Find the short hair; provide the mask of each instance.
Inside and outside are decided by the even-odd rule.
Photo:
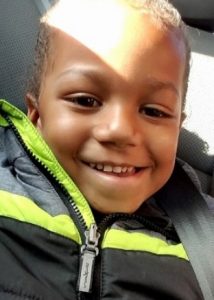
[[[182,20],[181,16],[176,8],[167,0],[122,0],[126,3],[132,7],[138,10],[142,10],[142,13],[147,13],[152,16],[155,22],[167,31],[174,28],[179,30],[181,38],[183,41],[186,51],[186,56],[185,69],[183,81],[182,110],[184,110],[186,99],[186,95],[188,87],[190,67],[190,63],[191,53],[190,47],[187,35],[186,25]],[[38,100],[41,91],[42,79],[45,75],[47,71],[51,53],[51,41],[53,37],[54,32],[48,24],[49,16],[51,16],[52,11],[57,11],[57,6],[62,0],[55,0],[54,6],[41,18],[35,51],[34,59],[31,71],[31,75],[28,80],[27,88],[27,92],[31,93]]]

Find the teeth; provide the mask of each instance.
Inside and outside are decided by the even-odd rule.
[[[113,166],[113,172],[115,173],[119,173],[117,174],[121,173],[122,169],[123,168],[119,166],[115,166],[114,168]]]
[[[105,165],[103,169],[104,172],[112,172],[113,169],[112,166],[108,165]]]
[[[127,167],[123,167],[122,170],[123,173],[126,173],[128,169]]]
[[[104,165],[100,163],[96,164],[97,163],[91,163],[89,164],[91,168],[94,168],[104,172],[110,172],[108,173],[112,172],[117,174],[124,173],[130,173],[134,171],[134,167],[132,166],[133,167],[129,167],[123,166],[125,167],[118,166]]]
[[[97,164],[96,167],[98,170],[103,170],[103,165],[101,164]]]
[[[128,170],[129,174],[130,173],[134,170],[134,167],[129,167]]]

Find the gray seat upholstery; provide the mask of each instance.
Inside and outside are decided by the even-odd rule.
[[[182,16],[185,21],[190,26],[196,27],[200,29],[212,32],[214,31],[214,1],[212,0],[181,0],[171,0],[172,2],[177,8],[180,12]]]
[[[42,9],[42,5],[47,4],[54,0],[1,0],[0,3],[0,98],[6,99],[25,111],[24,97],[27,78],[29,75],[29,67],[32,61],[33,53],[38,27],[38,22]],[[182,130],[178,150],[178,156],[186,161],[195,168],[199,176],[202,186],[204,192],[214,195],[214,179],[213,175],[214,165],[214,152],[209,153],[207,150],[211,140],[207,140],[196,133],[199,128],[195,128],[196,132],[186,125]],[[210,131],[214,123],[212,124],[205,124]],[[204,105],[204,99],[201,99],[200,105]],[[214,130],[212,141],[214,144]],[[194,105],[193,101],[190,98],[190,102]],[[206,76],[206,74],[201,74],[201,76]],[[197,45],[198,48],[204,48]],[[197,97],[196,93],[193,98]],[[214,109],[212,113],[214,115]],[[214,104],[214,99],[212,100]]]
[[[203,192],[208,194],[214,196],[214,155],[210,155],[206,153],[207,149],[207,144],[197,135],[193,132],[188,131],[184,128],[182,128],[179,141],[178,152],[178,157],[189,163],[195,170],[200,180]]]
[[[192,59],[188,93],[187,94],[187,105],[186,110],[187,118],[183,125],[178,151],[178,156],[179,156],[190,164],[197,172],[201,182],[203,191],[213,196],[214,196],[214,95],[214,34],[193,28],[189,28],[189,33],[192,51]]]
[[[3,98],[14,103],[23,110],[25,110],[24,99],[25,89],[27,76],[29,76],[29,66],[32,59],[34,46],[38,27],[38,22],[40,13],[35,5],[34,1],[26,0],[20,0],[16,1],[12,0],[1,0],[0,3],[0,98]]]

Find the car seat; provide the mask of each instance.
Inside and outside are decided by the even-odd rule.
[[[187,97],[187,118],[182,129],[179,142],[178,152],[178,156],[190,164],[197,172],[201,183],[203,192],[214,196],[214,93],[214,34],[204,31],[198,29],[190,28],[189,31],[193,51],[192,68],[191,68],[189,89]],[[32,60],[37,31],[38,30],[39,18],[42,14],[52,2],[51,0],[1,0],[0,5],[0,98],[6,99],[14,104],[24,111],[26,110],[24,102],[25,87],[27,78],[29,75],[29,67]],[[176,0],[174,4],[180,4],[181,10],[184,8],[181,0]]]
[[[213,81],[214,75],[214,35],[211,33],[193,28],[189,28],[189,33],[192,52],[192,58],[189,82],[189,87],[187,95],[187,100],[186,111],[187,117],[185,122],[184,122],[180,137],[178,151],[178,156],[189,163],[196,171],[201,182],[203,191],[213,196],[214,196],[214,95]]]

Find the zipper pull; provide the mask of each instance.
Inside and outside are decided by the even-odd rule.
[[[87,293],[91,292],[92,282],[93,278],[93,274],[95,261],[95,257],[99,254],[98,243],[100,237],[100,233],[98,231],[96,224],[91,224],[89,230],[85,231],[85,235],[86,239],[85,243],[86,244],[81,247],[81,249],[80,270],[78,284],[78,290],[81,292],[87,292]]]

